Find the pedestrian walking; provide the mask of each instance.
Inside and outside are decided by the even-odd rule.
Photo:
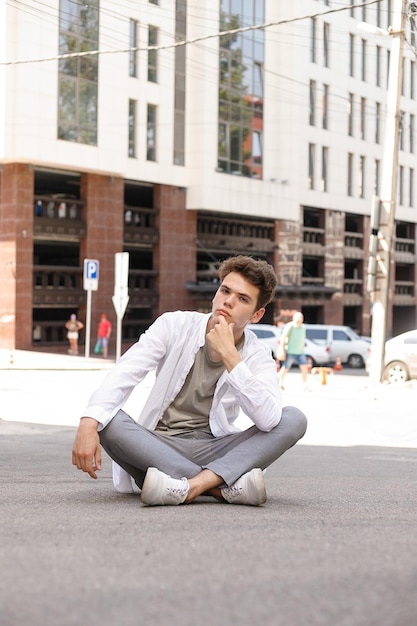
[[[292,321],[285,325],[282,332],[280,340],[280,358],[283,362],[281,366],[279,376],[281,389],[284,390],[284,383],[285,377],[288,371],[295,362],[299,366],[305,390],[309,390],[307,383],[308,373],[308,365],[307,358],[305,354],[305,350],[306,330],[304,324],[304,315],[300,312],[295,312]]]

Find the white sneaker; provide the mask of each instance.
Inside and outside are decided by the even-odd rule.
[[[153,506],[156,505],[178,505],[184,502],[188,493],[189,485],[186,478],[179,479],[175,479],[160,471],[156,468],[150,467],[147,471],[141,492],[141,499],[142,503]]]
[[[241,504],[257,506],[263,504],[267,499],[265,484],[262,469],[256,468],[244,474],[234,483],[229,487],[222,488],[221,493],[224,499],[228,502],[234,504]]]

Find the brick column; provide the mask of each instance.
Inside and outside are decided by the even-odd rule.
[[[101,313],[106,313],[113,326],[113,332],[109,351],[110,355],[114,350],[116,335],[116,317],[112,301],[114,290],[114,257],[117,252],[123,252],[123,228],[124,186],[123,179],[93,174],[83,174],[81,180],[81,197],[85,204],[85,213],[87,225],[87,238],[81,242],[80,248],[81,264],[85,258],[98,260],[100,264],[98,290],[92,293],[91,342],[90,350],[92,350],[96,336],[96,331]],[[80,317],[84,322],[86,312],[85,307],[80,310]]]
[[[181,309],[190,310],[194,309],[193,299],[186,289],[186,281],[194,279],[196,268],[196,238],[197,216],[195,211],[187,211],[185,207],[185,191],[179,188],[168,186],[156,185],[154,191],[154,207],[157,212],[157,225],[159,229],[159,242],[154,250],[154,269],[158,270],[159,304],[159,314],[168,311]]]
[[[0,177],[0,273],[1,277],[0,300],[0,320],[10,318],[8,322],[0,321],[0,347],[8,349],[30,349],[32,345],[32,313],[33,291],[33,209],[34,175],[32,166],[17,163],[4,165]]]
[[[279,285],[291,287],[295,285],[301,286],[302,282],[302,223],[299,221],[280,220],[275,222],[275,240],[277,247],[275,250],[274,261]],[[301,310],[302,301],[300,296],[293,296],[289,297],[286,295],[280,297],[275,304],[275,315],[279,317],[281,310],[289,311]]]
[[[340,289],[325,304],[325,318],[328,324],[343,325],[343,295],[344,273],[344,235],[345,213],[337,211],[327,210],[325,216],[325,239],[326,243],[325,264],[325,269],[324,273],[326,286]]]

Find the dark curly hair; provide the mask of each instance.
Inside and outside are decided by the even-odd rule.
[[[257,309],[265,307],[274,297],[277,284],[277,279],[273,266],[263,260],[257,260],[251,257],[242,255],[228,258],[221,263],[218,274],[221,281],[231,272],[235,272],[240,274],[255,286],[259,288],[259,293],[257,305]]]

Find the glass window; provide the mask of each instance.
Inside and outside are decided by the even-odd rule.
[[[148,81],[157,83],[157,49],[148,49]],[[158,46],[158,38],[159,30],[157,27],[149,25],[148,30],[148,47]]]
[[[309,145],[308,164],[308,188],[312,190],[315,188],[315,145],[310,143]]]
[[[309,94],[310,109],[309,116],[309,124],[312,126],[316,125],[315,124],[315,100],[316,86],[316,82],[310,79]]]
[[[322,164],[321,187],[321,191],[326,192],[328,191],[328,153],[329,149],[326,147],[322,147]]]
[[[138,24],[137,20],[130,19],[129,24],[129,48],[136,48],[138,44],[137,41]],[[137,77],[137,50],[135,49],[129,51],[129,76],[133,77]]]
[[[128,156],[133,158],[136,157],[136,100],[129,100],[128,119]]]
[[[323,27],[323,64],[326,68],[330,66],[329,61],[330,49],[329,51],[330,39],[330,24],[324,22]]]
[[[97,145],[98,91],[98,55],[99,11],[99,0],[92,0],[87,3],[77,3],[72,0],[60,0],[59,27],[59,54],[64,55],[70,53],[92,52],[91,55],[60,59],[58,65],[58,82],[59,86],[58,105],[58,127],[57,134],[59,139],[93,145]]]
[[[77,30],[79,22],[79,9],[76,2],[72,0],[60,0],[60,11],[59,22],[60,30],[65,31],[73,31]]]
[[[353,154],[349,152],[348,156],[347,171],[347,195],[351,197],[353,196]]]
[[[381,85],[381,48],[380,46],[376,46],[376,84],[379,88]]]
[[[404,96],[405,94],[405,60],[403,57],[402,62],[401,81],[401,95]]]
[[[365,156],[360,156],[359,161],[359,194],[360,198],[365,198],[365,169],[366,161]]]
[[[366,40],[362,39],[361,42],[361,79],[362,81],[366,81],[366,64],[367,44]]]
[[[218,171],[255,178],[263,178],[263,109],[264,87],[264,32],[259,30],[220,36],[219,66],[218,131]],[[220,0],[220,32],[257,24],[264,19],[263,0]]]
[[[378,102],[376,102],[375,123],[375,143],[379,144],[380,142],[380,138],[381,118],[381,104]]]
[[[374,194],[379,197],[380,191],[380,162],[377,158],[374,163]]]
[[[354,56],[355,38],[353,34],[349,34],[349,75],[354,78]]]
[[[405,114],[402,110],[399,113],[399,148],[400,150],[404,150],[405,137],[403,136],[405,135],[404,130],[404,122]]]
[[[414,206],[414,169],[410,167],[409,172],[409,206],[412,207]]]
[[[414,153],[415,149],[415,116],[414,114],[410,114],[409,121],[409,147],[410,153]]]
[[[314,63],[316,62],[316,20],[313,16],[310,20],[310,61]]]
[[[404,204],[404,167],[400,165],[399,170],[399,198],[399,204],[402,205]]]
[[[323,86],[322,107],[322,125],[323,129],[328,129],[328,105],[329,93],[329,89],[328,85],[324,84]]]
[[[186,84],[186,46],[179,46],[175,48],[175,59],[174,63],[175,67],[174,115],[174,136],[173,161],[175,165],[185,166],[185,134]],[[184,41],[186,38],[186,24],[187,0],[176,0],[176,8],[175,35],[176,41]]]
[[[365,141],[366,129],[366,98],[362,97],[361,96],[360,103],[360,125],[361,139]]]
[[[309,327],[307,328],[306,329],[306,334],[307,338],[320,344],[321,345],[327,345],[328,341],[328,331],[325,329],[318,329]]]
[[[150,161],[156,161],[156,128],[157,106],[148,103],[147,110],[147,154],[146,158]]]
[[[349,136],[353,136],[354,132],[354,94],[350,93],[349,95],[348,110],[348,132]]]

